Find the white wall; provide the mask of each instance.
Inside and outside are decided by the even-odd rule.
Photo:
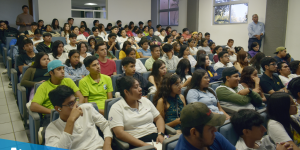
[[[16,23],[16,19],[19,14],[23,13],[22,8],[23,5],[27,5],[28,7],[28,1],[26,0],[5,0],[0,2],[0,20],[6,20],[8,21],[10,26],[15,28],[17,27]]]
[[[151,18],[151,0],[107,0],[108,4],[107,5],[107,19],[97,19],[106,26],[108,22],[109,23],[115,24],[117,20],[121,20],[123,25],[128,24],[132,20],[137,26],[139,21],[145,22]],[[39,10],[39,19],[43,19],[45,24],[51,24],[53,18],[57,18],[59,21],[61,27],[64,23],[66,23],[68,18],[71,17],[71,0],[38,0]],[[89,18],[74,18],[74,26],[79,26],[81,21],[86,21],[88,27],[91,28],[93,25],[93,20],[95,19]],[[137,5],[139,7],[133,7]]]
[[[287,49],[288,53],[290,53],[292,57],[296,60],[300,60],[299,49],[299,39],[300,31],[299,27],[300,21],[297,14],[300,5],[300,1],[298,0],[289,0],[288,9],[287,23],[286,36],[285,46]]]
[[[179,0],[179,19],[178,26],[171,26],[172,30],[175,30],[173,29],[178,30],[176,31],[182,33],[182,29],[187,27],[187,0]],[[163,26],[163,28],[165,28],[168,26]],[[154,29],[156,26],[153,25]],[[192,32],[191,30],[190,32]]]
[[[203,37],[205,32],[209,32],[211,34],[211,38],[216,44],[217,45],[226,45],[229,38],[230,39],[234,39],[234,46],[241,46],[246,50],[248,50],[248,29],[247,31],[248,24],[252,22],[252,15],[257,13],[259,17],[259,21],[265,23],[266,9],[266,1],[268,0],[249,0],[248,6],[248,23],[246,24],[241,24],[219,25],[213,25],[213,0],[200,0],[199,5],[199,26],[198,31],[203,33]]]

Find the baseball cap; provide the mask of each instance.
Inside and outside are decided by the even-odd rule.
[[[182,128],[183,127],[196,127],[202,125],[219,126],[223,125],[226,119],[226,116],[223,114],[216,114],[212,113],[210,109],[208,108],[206,104],[199,102],[195,102],[187,105],[182,109],[180,119]]]
[[[236,68],[232,67],[229,67],[225,68],[222,72],[222,79],[226,79],[226,76],[230,76],[239,72],[238,71]]]
[[[277,47],[276,50],[277,51],[273,54],[277,54],[278,52],[286,49],[285,47]]]
[[[44,76],[50,76],[49,72],[56,68],[63,66],[64,66],[62,62],[59,60],[54,60],[50,62],[49,62],[47,66],[48,71],[45,75],[44,73]]]
[[[51,36],[53,35],[48,32],[47,32],[43,34],[43,37],[49,36],[53,37]]]

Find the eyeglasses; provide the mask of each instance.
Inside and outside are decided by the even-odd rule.
[[[229,58],[229,56],[227,55],[222,57]]]
[[[74,105],[78,100],[78,98],[75,98],[75,100],[66,105],[61,105],[64,106],[68,107],[72,109],[74,106]]]

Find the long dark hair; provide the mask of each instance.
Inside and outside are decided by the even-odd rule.
[[[132,45],[131,44],[129,41],[125,41],[123,44],[122,50],[125,52],[127,45],[130,45],[128,44]]]
[[[240,83],[244,83],[248,85],[249,88],[255,88],[255,83],[253,79],[251,77],[252,74],[255,70],[255,68],[251,66],[248,66],[244,67],[241,74],[241,78]]]
[[[40,63],[41,58],[46,55],[48,56],[48,54],[44,52],[40,52],[35,54],[35,58],[34,63],[29,67],[32,68],[42,68],[41,64]]]
[[[247,65],[248,67],[248,61],[246,62],[244,61],[247,56],[247,52],[243,51],[239,51],[237,54],[237,61],[233,63],[235,64],[239,63],[242,68],[246,67]]]
[[[52,21],[52,28],[55,30],[60,28],[59,23],[59,22],[55,17]],[[55,22],[56,21],[58,21],[58,25],[56,27]]]
[[[207,70],[210,68],[207,66],[206,65],[206,56],[208,55],[204,54],[199,54],[201,55],[197,55],[197,63],[195,67],[196,68],[202,67],[200,68]]]
[[[161,78],[163,77],[160,76],[159,69],[164,63],[165,65],[165,62],[161,60],[156,60],[153,64],[152,71],[150,75],[151,77],[151,74],[154,78],[155,83],[157,87],[159,87],[161,82]]]
[[[139,27],[138,26],[134,26],[132,33],[133,32],[137,34],[137,33]]]
[[[72,56],[76,53],[78,53],[80,57],[80,52],[74,49],[74,50],[69,51],[68,55],[69,59],[66,60],[65,64],[69,67],[71,67],[71,63],[70,60]],[[81,68],[82,64],[80,61],[79,62],[75,67],[75,69],[80,68]]]
[[[126,101],[126,96],[124,92],[124,90],[130,91],[130,90],[133,86],[135,82],[136,79],[130,76],[125,76],[121,78],[116,80],[117,89],[116,91],[120,92],[120,94]]]
[[[202,38],[200,43],[201,44],[199,45],[203,47],[203,43],[207,40],[206,38]]]
[[[198,70],[195,70],[192,76],[192,77],[191,81],[189,85],[187,85],[187,89],[184,92],[184,96],[186,100],[186,98],[187,94],[190,89],[198,89],[202,88],[200,87],[202,80],[202,79],[207,72],[205,70],[201,69],[196,69]],[[214,95],[215,95],[216,98],[215,92],[212,89],[208,88],[204,88],[204,90],[207,90]]]
[[[184,37],[182,36],[178,36],[176,39],[176,41],[180,44],[181,44],[180,41],[181,37]]]
[[[175,73],[180,77],[181,81],[183,81],[183,79],[187,80],[186,77],[185,71],[187,67],[188,69],[189,67],[188,75],[192,75],[191,70],[191,65],[189,60],[184,58],[180,60],[177,66]]]
[[[291,104],[291,98],[289,94],[281,92],[273,92],[275,93],[271,94],[267,102],[267,110],[268,118],[273,120],[277,121],[282,124],[286,132],[287,132],[291,139],[293,139],[293,135],[291,131],[291,127],[296,130],[296,132],[300,133],[300,128],[298,124],[291,118],[289,112]]]
[[[88,47],[86,43],[84,42],[79,42],[77,45],[77,50],[80,54],[82,44],[84,44],[86,47],[86,53],[88,51]]]
[[[88,29],[85,21],[81,21],[81,23],[83,23],[84,28],[85,26],[85,31],[87,31],[87,29]],[[80,24],[80,26],[81,26],[81,25]]]
[[[156,93],[153,99],[153,103],[156,107],[157,105],[157,103],[160,98],[164,99],[163,100],[164,107],[164,111],[168,110],[167,109],[167,99],[170,95],[172,91],[172,85],[176,83],[178,79],[180,79],[178,75],[174,74],[172,76],[172,73],[167,73],[164,77],[160,87],[158,88]],[[165,118],[165,116],[161,116],[164,118]]]
[[[65,45],[64,44],[62,41],[58,40],[54,42],[53,45],[52,50],[52,54],[55,59],[59,59],[57,58],[58,54],[58,48],[60,44],[61,44]]]
[[[185,45],[182,45],[180,48],[179,55],[178,53],[178,58],[179,58],[183,57],[184,53],[184,52],[187,48],[189,46]]]
[[[250,64],[254,67],[255,67],[259,74],[261,74],[260,70],[261,66],[261,61],[265,56],[265,54],[261,52],[258,53],[251,59]]]
[[[67,23],[65,23],[63,29],[63,31],[66,37],[67,34],[71,34],[71,28],[69,24]],[[65,28],[67,26],[65,25],[69,25],[69,30],[67,32]]]

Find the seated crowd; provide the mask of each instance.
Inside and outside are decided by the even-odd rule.
[[[226,46],[217,45],[210,38],[210,33],[205,33],[204,39],[201,32],[194,32],[190,34],[188,29],[184,28],[181,34],[169,27],[165,29],[158,25],[155,30],[150,19],[145,27],[142,21],[136,27],[132,21],[123,28],[122,23],[119,19],[115,27],[109,24],[105,27],[96,19],[91,30],[87,27],[86,22],[82,21],[79,27],[73,25],[74,18],[69,18],[67,23],[61,28],[57,19],[53,19],[52,25],[43,25],[43,20],[31,23],[31,30],[20,33],[8,25],[8,21],[0,21],[0,41],[5,44],[7,32],[15,32],[16,40],[12,41],[8,56],[11,52],[16,59],[18,75],[22,77],[20,84],[30,89],[29,99],[31,103],[29,110],[42,114],[41,121],[43,141],[44,145],[68,149],[111,149],[113,138],[117,138],[130,144],[130,148],[146,146],[152,141],[163,143],[166,136],[165,125],[174,128],[180,136],[175,150],[212,149],[276,149],[281,150],[294,148],[299,150],[300,142],[300,116],[298,112],[300,100],[300,61],[293,60],[284,47],[278,47],[275,52],[276,56],[267,58],[260,50],[257,42],[252,43],[249,53],[241,47],[233,47],[234,39],[229,39]],[[231,123],[239,137],[236,145],[232,145],[224,136],[217,131],[216,126],[222,126],[225,121]],[[105,119],[105,101],[116,97],[122,97],[113,104]],[[269,122],[265,122],[257,111],[266,107]],[[50,115],[53,108],[59,113],[59,119],[50,122]],[[52,37],[65,37],[65,42],[59,40],[52,42]],[[41,83],[35,92],[33,86],[37,83]],[[112,77],[117,77],[114,90]],[[94,109],[90,102],[96,103],[98,110]],[[121,68],[115,63],[121,59]],[[103,136],[99,136],[97,128],[102,131]],[[215,89],[211,86],[216,83],[220,84]],[[122,69],[123,73],[117,74],[118,69]],[[28,66],[27,70],[23,72],[23,66]],[[235,108],[233,113],[227,109]],[[143,75],[149,71],[149,76]]]

